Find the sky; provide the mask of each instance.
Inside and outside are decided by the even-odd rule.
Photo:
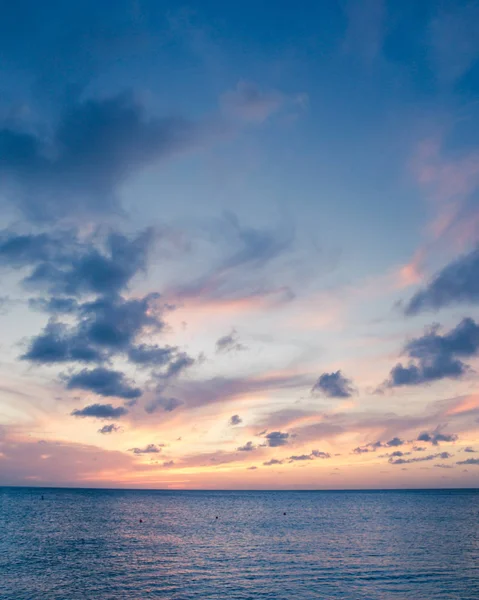
[[[118,0],[114,3],[17,0],[0,6],[0,323],[0,485],[201,489],[318,489],[475,487],[479,486],[479,2],[460,0],[372,0],[197,2]]]

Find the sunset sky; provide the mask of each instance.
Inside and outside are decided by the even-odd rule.
[[[290,489],[477,487],[479,483],[479,3],[473,1],[379,0],[180,2],[133,0],[68,2],[21,0],[0,7],[0,199],[1,203],[0,484],[96,487]]]

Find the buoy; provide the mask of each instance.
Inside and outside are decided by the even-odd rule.
[[[141,518],[139,521],[141,524],[143,522]]]
[[[284,512],[283,515],[286,515],[286,512]]]
[[[216,516],[216,519],[218,519],[218,516]]]

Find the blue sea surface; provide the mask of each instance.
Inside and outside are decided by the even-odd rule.
[[[318,599],[479,600],[479,490],[339,492],[139,491],[13,488],[0,488],[0,599],[5,600],[147,599],[196,600],[295,600]]]

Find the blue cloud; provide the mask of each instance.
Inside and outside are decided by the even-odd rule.
[[[327,397],[334,398],[350,398],[354,390],[351,380],[342,375],[341,371],[340,370],[330,373],[323,373],[317,380],[312,389],[313,393],[317,392],[322,394]]]
[[[163,366],[169,363],[175,355],[176,349],[168,346],[162,347],[155,345],[140,344],[140,345],[131,347],[128,351],[128,359],[133,363],[140,366],[158,367]]]
[[[162,397],[160,396],[150,401],[145,407],[145,411],[150,414],[157,412],[160,408],[167,412],[171,412],[180,406],[184,404],[184,402],[176,398],[172,397]]]
[[[240,415],[233,415],[229,420],[229,425],[234,426],[238,425],[242,423],[242,419],[238,416]]]
[[[71,362],[82,362],[86,363],[103,361],[105,357],[101,352],[90,344],[88,339],[83,336],[72,336],[65,325],[51,321],[45,328],[43,332],[31,340],[30,345],[26,353],[21,356],[21,360],[26,360],[37,363],[44,364]]]
[[[112,424],[105,425],[98,430],[98,433],[103,434],[109,434],[120,431],[121,429],[120,427],[112,423]]]
[[[93,236],[81,240],[75,230],[35,234],[19,234],[8,231],[0,232],[0,262],[8,266],[31,269],[23,281],[25,286],[45,290],[53,294],[77,297],[86,294],[97,294],[116,295],[126,288],[134,276],[145,269],[148,256],[154,237],[153,229],[146,229],[133,238],[117,232],[111,232],[105,237]]]
[[[437,458],[446,459],[451,458],[453,455],[447,452],[439,453],[422,457],[415,457],[406,459],[404,458],[396,458],[392,456],[389,458],[388,463],[396,465],[403,464],[407,464],[421,462],[429,461],[433,460]]]
[[[475,465],[479,466],[479,458],[471,458],[461,461],[459,461],[455,464],[462,465]]]
[[[439,326],[435,326],[428,330],[422,337],[416,338],[407,343],[404,350],[411,360],[408,365],[404,367],[400,362],[392,369],[386,385],[391,387],[417,385],[445,378],[458,378],[464,375],[469,369],[468,365],[463,362],[462,358],[475,356],[479,350],[479,327],[472,318],[465,318],[453,329],[448,333],[443,335],[439,334]]]
[[[269,433],[265,436],[268,446],[272,447],[276,447],[286,445],[288,442],[289,435],[290,434],[278,431],[274,431]]]
[[[255,447],[251,441],[248,441],[246,444],[237,448],[237,451],[246,452],[252,451],[255,450]]]
[[[129,451],[134,453],[135,454],[139,455],[144,454],[156,454],[161,452],[161,448],[154,444],[149,444],[143,448],[139,448],[137,447],[129,449]]]
[[[65,377],[67,384],[67,389],[81,389],[93,392],[99,395],[107,397],[117,397],[131,400],[139,397],[143,394],[140,389],[132,386],[127,381],[123,373],[101,367],[98,367],[92,370],[85,369],[73,375]]]
[[[405,307],[405,314],[414,315],[427,310],[437,310],[449,306],[462,303],[475,304],[479,303],[479,246],[471,252],[458,258],[438,272],[429,284],[414,295]]]
[[[420,433],[416,441],[430,442],[434,445],[439,445],[440,442],[455,442],[459,437],[455,434],[450,434],[442,433],[437,430],[431,433],[425,432]]]
[[[225,353],[233,351],[241,351],[247,349],[244,345],[239,342],[239,338],[236,330],[234,329],[228,334],[219,338],[216,343],[216,353]]]
[[[148,117],[142,107],[127,93],[98,101],[93,99],[72,104],[63,116],[47,145],[43,139],[36,135],[6,128],[0,129],[0,173],[2,177],[4,195],[20,207],[26,216],[34,220],[52,220],[73,214],[82,215],[90,213],[96,214],[118,209],[117,188],[124,180],[144,167],[189,145],[196,136],[196,127],[191,123],[181,118],[156,118]]]
[[[114,407],[110,404],[97,404],[99,403],[87,406],[82,409],[76,409],[72,411],[71,415],[78,417],[91,417],[103,419],[115,419],[125,415],[129,412],[125,407]]]

